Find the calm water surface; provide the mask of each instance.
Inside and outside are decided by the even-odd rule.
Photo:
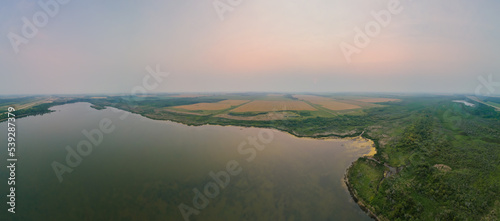
[[[178,206],[183,204],[199,212],[190,216],[190,220],[371,220],[352,200],[342,182],[344,172],[351,162],[369,151],[369,146],[360,147],[349,140],[319,140],[298,138],[275,130],[252,128],[212,126],[188,126],[171,122],[151,120],[133,113],[122,119],[123,113],[111,108],[100,110],[91,109],[89,103],[78,103],[54,107],[54,113],[17,119],[17,154],[18,160],[16,174],[16,215],[7,214],[6,196],[1,204],[0,220],[184,220]],[[101,143],[93,148],[89,155],[82,158],[81,163],[70,173],[64,173],[60,183],[51,165],[56,162],[66,165],[67,145],[74,150],[79,142],[89,140],[81,131],[98,129],[101,119],[109,119],[115,129],[110,133],[104,135]],[[218,195],[213,186],[209,187],[209,193],[213,193],[213,198],[204,197],[208,202],[198,199],[198,205],[205,202],[206,208],[198,209],[193,205],[194,189],[203,192],[206,185],[214,182],[209,173],[225,170],[228,162],[237,162],[242,172],[231,177],[225,188],[218,187]],[[7,179],[6,145],[7,123],[0,123],[0,142],[3,146],[0,173],[0,191],[4,196],[8,194]],[[250,143],[247,137],[256,137],[262,150],[256,150]],[[260,132],[266,139],[273,135],[271,143],[265,144],[257,139]],[[249,162],[252,157],[251,148],[256,151],[255,157]],[[242,150],[238,150],[238,145],[243,145]]]

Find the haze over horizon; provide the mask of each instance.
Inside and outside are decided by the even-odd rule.
[[[491,0],[477,2],[462,0],[458,1],[362,0],[345,1],[335,0],[278,0],[274,1],[256,0],[242,0],[240,5],[231,5],[224,0],[216,1],[152,1],[145,2],[130,0],[118,2],[108,1],[70,1],[64,4],[57,2],[57,10],[50,6],[53,13],[37,32],[17,46],[18,54],[9,37],[13,34],[23,36],[24,17],[33,24],[33,16],[45,10],[40,6],[56,0],[22,0],[0,2],[0,64],[2,82],[0,94],[64,94],[129,93],[135,86],[140,85],[147,74],[146,67],[159,65],[162,71],[170,73],[151,93],[174,92],[247,92],[254,91],[307,92],[389,92],[460,93],[473,94],[480,86],[484,90],[493,88],[492,94],[500,95],[500,87],[488,87],[483,83],[490,77],[496,82],[500,82],[500,42],[500,21],[499,16],[500,2]],[[344,43],[355,45],[356,27],[365,30],[365,25],[377,20],[372,14],[389,10],[391,2],[399,3],[398,13],[393,13],[386,26],[380,25],[380,32],[369,38],[369,44],[350,56],[349,63],[340,47]],[[233,10],[223,13],[223,21],[214,7],[213,2],[219,2]]]

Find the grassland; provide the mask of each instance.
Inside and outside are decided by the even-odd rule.
[[[315,111],[313,110],[317,110],[305,102],[299,101],[280,101],[260,100],[256,100],[241,106],[232,110],[232,112],[267,112],[278,111],[291,110],[295,110],[299,111],[304,110]]]
[[[362,158],[352,165],[347,175],[351,190],[363,206],[375,214],[379,220],[499,220],[500,178],[500,114],[492,108],[477,102],[475,107],[468,107],[462,104],[453,103],[446,98],[436,98],[419,101],[412,97],[413,102],[403,102],[403,106],[396,105],[406,117],[398,118],[389,118],[385,121],[380,121],[379,125],[366,128],[366,136],[376,140],[378,151],[374,158]],[[392,169],[398,172],[389,173]]]

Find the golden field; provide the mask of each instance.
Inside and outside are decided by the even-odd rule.
[[[230,108],[233,106],[237,106],[249,101],[250,100],[225,100],[215,103],[199,103],[188,105],[176,106],[173,108],[178,108],[188,110],[222,110]]]
[[[336,111],[339,110],[343,110],[356,109],[361,108],[360,106],[352,104],[345,103],[333,100],[334,99],[324,97],[309,95],[294,95],[294,97],[300,99],[300,100],[304,100],[314,104],[320,105],[328,109]]]
[[[383,98],[368,98],[366,99],[357,99],[357,101],[372,103],[387,102],[391,102],[400,101],[399,99]]]
[[[318,110],[303,101],[274,101],[260,100],[256,100],[232,110],[232,112],[266,112],[271,111],[294,110],[308,110],[313,111]]]

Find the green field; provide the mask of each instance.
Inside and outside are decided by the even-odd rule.
[[[363,159],[354,163],[348,174],[351,185],[361,200],[383,220],[499,220],[500,176],[500,114],[490,107],[480,104],[473,108],[458,104],[452,104],[444,98],[430,102],[420,101],[420,105],[433,104],[415,111],[406,118],[394,119],[381,123],[379,128],[367,131],[368,135],[377,139],[379,145],[378,152],[375,157],[380,163]],[[386,163],[390,166],[402,168],[400,172],[383,180],[379,179],[384,172],[382,163]],[[435,165],[446,165],[447,170]]]

